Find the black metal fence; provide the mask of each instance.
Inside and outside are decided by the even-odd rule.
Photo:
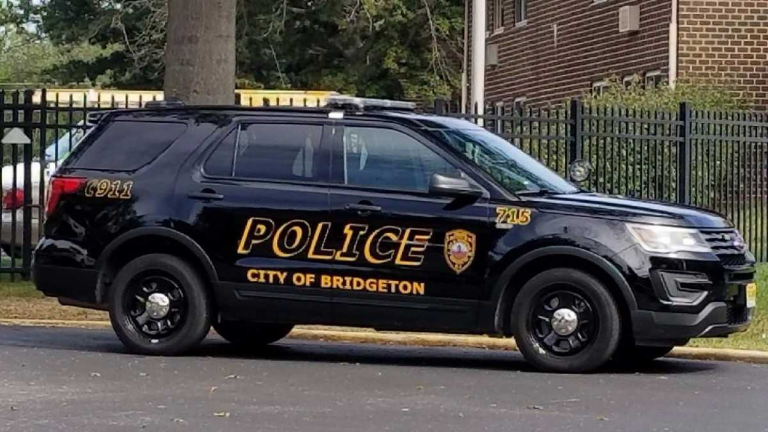
[[[655,112],[617,108],[589,108],[575,100],[565,109],[514,109],[510,106],[490,106],[485,114],[459,113],[456,107],[439,100],[435,107],[437,113],[475,122],[500,135],[565,177],[570,163],[578,158],[590,161],[595,174],[582,186],[597,192],[693,205],[713,210],[725,215],[739,228],[759,260],[768,263],[768,113],[732,113],[695,111],[683,103],[677,113]],[[0,273],[29,277],[32,251],[42,230],[45,214],[44,208],[48,179],[62,159],[76,144],[88,128],[87,114],[107,109],[140,107],[151,100],[87,99],[63,98],[43,91],[0,91],[0,131],[3,137],[17,127],[30,140],[31,144],[11,143],[0,145],[0,197],[2,216]]]
[[[108,109],[144,106],[145,100],[134,101],[111,98],[107,100],[69,97],[64,99],[57,94],[51,94],[45,90],[31,91],[0,91],[0,132],[4,138],[14,129],[18,129],[12,136],[19,138],[19,130],[29,140],[29,144],[15,143],[4,143],[15,139],[6,139],[0,147],[0,159],[2,166],[0,173],[0,202],[2,206],[2,228],[0,232],[0,246],[3,252],[0,262],[0,274],[10,274],[11,279],[19,275],[25,278],[29,277],[31,264],[31,254],[42,231],[45,215],[46,190],[49,177],[63,158],[77,143],[89,127],[86,116],[90,113]]]
[[[651,111],[621,108],[588,107],[575,100],[563,109],[526,108],[498,105],[487,107],[481,116],[475,110],[459,114],[457,106],[439,100],[434,108],[436,113],[472,121],[500,135],[563,176],[567,176],[568,165],[576,159],[588,160],[593,168],[593,176],[581,187],[598,192],[702,207],[725,215],[741,232],[759,261],[768,263],[768,113],[695,111],[686,102],[680,105],[678,112]]]

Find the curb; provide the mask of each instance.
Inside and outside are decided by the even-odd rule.
[[[287,337],[298,340],[355,343],[368,343],[384,345],[430,347],[470,348],[507,351],[516,351],[517,347],[513,339],[495,338],[484,336],[461,336],[438,334],[412,333],[398,333],[380,332],[372,330],[331,330],[327,327],[299,326]],[[666,357],[693,360],[745,362],[743,363],[768,364],[768,352],[744,350],[684,347],[677,347]],[[54,327],[65,328],[109,328],[111,324],[107,321],[72,321],[0,319],[0,326]]]

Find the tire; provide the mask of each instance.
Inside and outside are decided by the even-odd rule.
[[[641,366],[652,362],[667,355],[673,350],[674,346],[637,346],[632,341],[620,344],[612,359],[615,364],[620,366],[624,365]]]
[[[153,254],[140,257],[129,263],[120,271],[115,279],[109,302],[109,314],[113,329],[124,345],[133,353],[145,355],[173,356],[185,353],[200,343],[210,331],[213,313],[210,297],[204,282],[195,269],[183,260],[174,256],[162,254]],[[162,296],[165,296],[168,308],[166,316],[160,317],[163,305]],[[156,294],[161,297],[152,298]]]
[[[546,271],[535,276],[522,287],[513,306],[511,320],[517,344],[526,361],[541,371],[563,373],[584,373],[594,371],[607,363],[618,347],[621,333],[621,323],[617,304],[605,286],[596,278],[584,272],[568,268],[561,268]]]
[[[269,324],[245,322],[227,321],[223,321],[213,325],[215,331],[223,338],[229,342],[240,347],[247,348],[259,348],[271,344],[280,340],[287,336],[293,329],[295,325],[285,324]]]

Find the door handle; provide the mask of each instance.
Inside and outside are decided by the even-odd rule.
[[[347,204],[345,207],[346,210],[351,211],[356,211],[362,216],[369,215],[372,213],[378,213],[382,211],[382,207],[377,205],[369,204],[365,204],[359,203],[361,204]]]
[[[219,201],[225,199],[224,195],[216,193],[213,189],[205,189],[200,192],[188,194],[188,197],[194,199],[208,201]]]

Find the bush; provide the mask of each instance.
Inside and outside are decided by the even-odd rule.
[[[596,107],[621,107],[642,110],[677,112],[681,102],[689,102],[694,110],[705,111],[734,111],[747,110],[751,107],[748,102],[738,97],[738,93],[728,84],[702,80],[688,80],[678,82],[673,88],[663,83],[657,86],[646,87],[641,77],[635,76],[627,86],[614,76],[607,80],[608,85],[601,94],[586,93],[582,98],[585,105]]]

